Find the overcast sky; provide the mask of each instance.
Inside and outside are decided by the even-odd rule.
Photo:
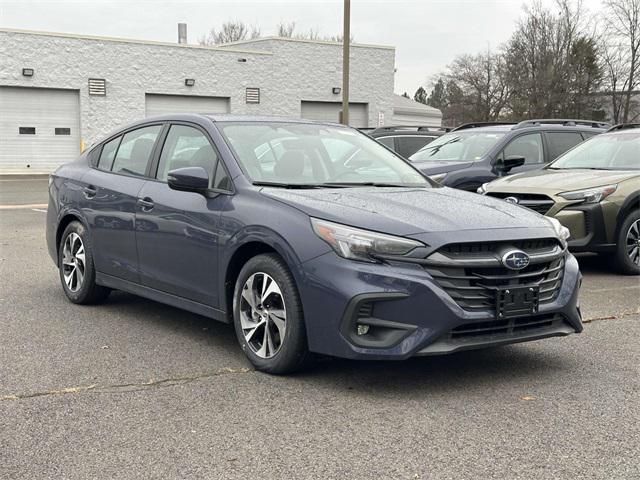
[[[173,42],[177,40],[177,22],[188,23],[188,38],[190,43],[196,43],[198,38],[210,29],[229,19],[237,19],[260,26],[263,35],[273,34],[279,21],[295,21],[297,30],[306,31],[312,28],[330,36],[342,31],[342,0],[300,0],[294,1],[252,0],[221,1],[105,0],[0,0],[0,27],[131,38]],[[357,42],[396,46],[396,65],[395,92],[400,93],[407,91],[412,95],[420,85],[429,86],[429,81],[449,64],[455,55],[463,53],[475,53],[488,48],[496,48],[508,39],[522,13],[523,4],[533,0],[352,0],[352,34]],[[593,12],[600,10],[600,0],[583,0],[586,8]],[[545,5],[553,5],[555,0],[542,0]]]

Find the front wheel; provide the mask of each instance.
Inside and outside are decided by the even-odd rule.
[[[257,369],[272,374],[285,374],[300,370],[310,361],[311,355],[308,351],[303,311],[295,281],[287,266],[280,257],[274,254],[263,254],[250,259],[241,270],[235,286],[233,307],[235,331],[239,342],[246,356]]]
[[[618,270],[622,273],[630,275],[640,275],[640,210],[634,210],[624,220],[620,228],[618,235],[615,256],[615,260]]]
[[[74,303],[81,304],[97,303],[105,299],[110,294],[110,289],[95,284],[95,272],[90,242],[84,225],[77,221],[72,221],[63,232],[59,248],[58,257],[60,279],[66,296]]]

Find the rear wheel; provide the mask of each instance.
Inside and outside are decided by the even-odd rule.
[[[88,236],[85,227],[79,221],[72,221],[63,232],[59,249],[59,270],[61,282],[66,295],[73,303],[82,304],[98,303],[106,298],[110,294],[110,289],[95,284],[95,273],[91,248]]]
[[[241,270],[236,283],[234,294],[234,325],[238,340],[245,354],[254,366],[259,370],[274,374],[291,373],[304,367],[310,360],[311,356],[308,350],[302,306],[294,279],[286,265],[280,257],[274,254],[263,254],[250,259]]]
[[[624,220],[621,226],[618,234],[615,257],[616,266],[621,273],[632,275],[640,275],[640,209],[630,213]]]

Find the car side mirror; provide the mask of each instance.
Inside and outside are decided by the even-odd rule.
[[[167,182],[171,189],[182,191],[188,191],[200,193],[204,193],[209,187],[209,176],[205,169],[201,167],[186,167],[173,170],[168,173]]]
[[[503,172],[508,172],[512,169],[524,165],[526,160],[523,156],[512,155],[507,157],[498,164],[498,169]]]

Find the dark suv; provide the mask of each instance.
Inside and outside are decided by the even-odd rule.
[[[310,352],[357,359],[399,359],[566,335],[583,330],[577,301],[580,276],[576,259],[567,251],[568,230],[557,221],[501,200],[443,187],[420,174],[411,164],[362,133],[345,126],[287,119],[176,114],[142,120],[110,135],[73,162],[60,167],[50,178],[46,239],[66,296],[76,304],[103,302],[112,288],[129,292],[233,324],[242,349],[256,368],[273,373],[286,373],[301,367],[311,358]]]
[[[524,121],[517,124],[509,123],[471,123],[462,125],[424,147],[409,158],[420,171],[444,185],[468,191],[476,191],[482,184],[506,175],[541,168],[571,148],[585,140],[606,130],[608,124],[587,120],[560,120],[541,119]]]
[[[386,126],[367,131],[363,129],[367,134],[403,157],[408,158],[413,154],[428,144],[451,130],[451,128],[443,127],[415,126]]]

